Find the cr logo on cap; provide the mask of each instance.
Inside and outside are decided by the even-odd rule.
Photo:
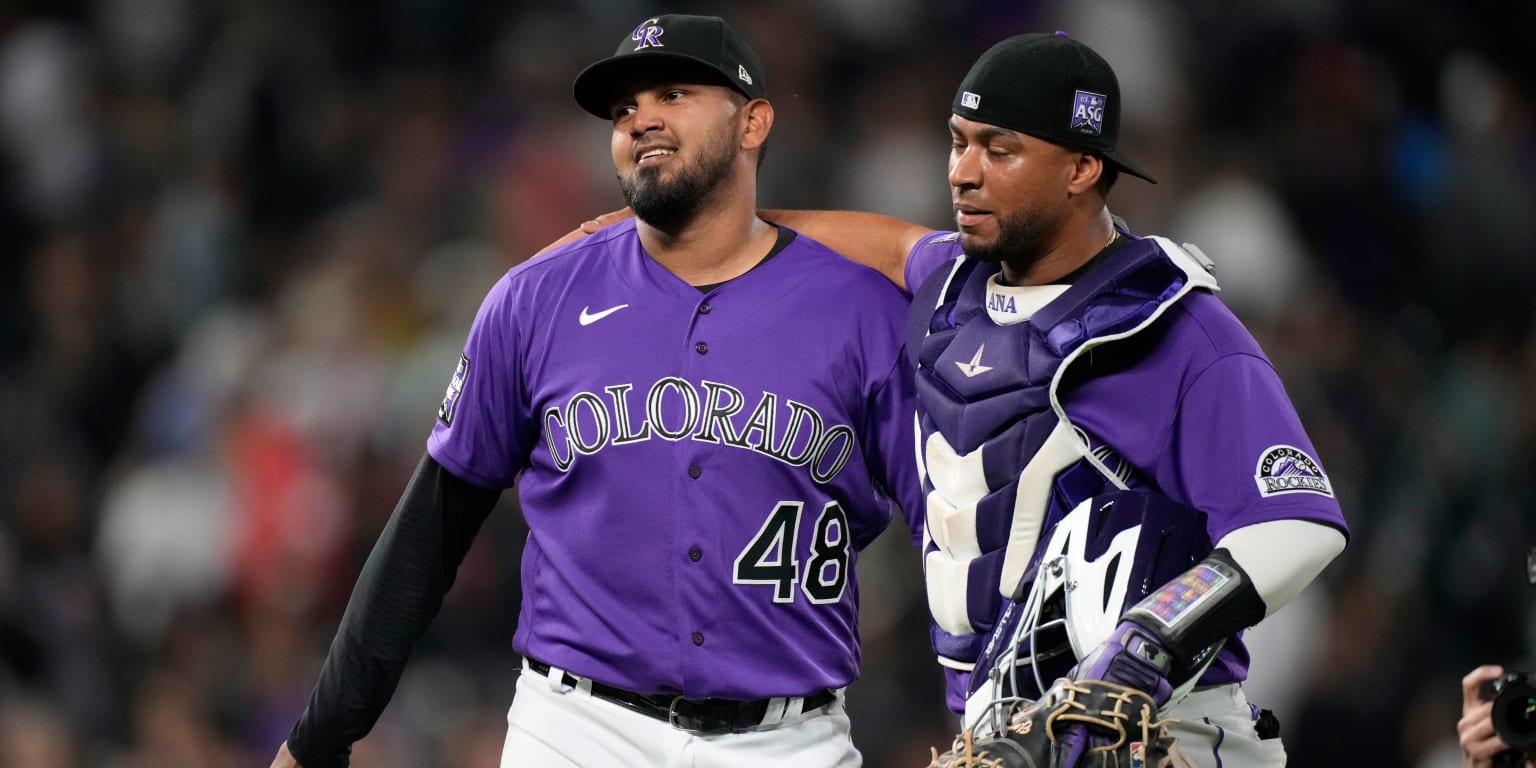
[[[640,43],[635,47],[636,51],[649,47],[664,47],[659,38],[664,34],[664,30],[657,24],[659,17],[655,17],[642,22],[631,34],[631,39]]]

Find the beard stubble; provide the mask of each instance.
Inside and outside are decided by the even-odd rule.
[[[633,210],[637,218],[662,231],[672,233],[678,232],[694,219],[705,206],[709,197],[729,176],[736,155],[730,127],[727,123],[708,136],[695,160],[676,169],[670,180],[663,175],[663,168],[651,167],[637,169],[628,176],[617,174],[621,192],[627,205]]]

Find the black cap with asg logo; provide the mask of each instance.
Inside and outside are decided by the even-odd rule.
[[[729,86],[750,99],[766,98],[764,69],[760,58],[728,24],[720,17],[671,14],[646,19],[621,41],[614,55],[585,67],[572,84],[575,99],[582,108],[598,117],[609,118],[610,107],[626,80],[644,67],[683,66],[692,74],[704,75],[700,82]]]
[[[1054,34],[1032,33],[1006,39],[985,52],[970,69],[955,95],[952,111],[962,117],[1024,133],[1057,144],[1089,151],[1120,170],[1155,183],[1153,179],[1117,151],[1121,103],[1118,79],[1109,64],[1091,48],[1059,32]]]

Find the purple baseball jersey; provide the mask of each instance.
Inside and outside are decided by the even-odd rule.
[[[921,510],[912,452],[915,402],[911,372],[902,359],[901,327],[907,298],[881,276],[800,235],[757,268],[706,293],[682,281],[644,253],[632,219],[516,266],[493,287],[478,313],[427,446],[434,459],[461,478],[487,488],[516,487],[530,533],[521,564],[523,599],[513,646],[527,656],[630,691],[739,699],[802,695],[852,682],[858,668],[856,553],[888,525],[895,504],[920,532]]]
[[[1003,602],[999,586],[1013,587],[1020,569],[1007,566],[1008,546],[1042,540],[1020,533],[1022,519],[1049,525],[1069,506],[1103,488],[1113,474],[1125,487],[1150,489],[1205,513],[1211,542],[1240,527],[1281,519],[1305,519],[1348,531],[1331,485],[1272,365],[1247,330],[1213,294],[1214,283],[1187,254],[1173,258],[1174,245],[1131,236],[1072,286],[1016,289],[996,284],[993,264],[957,270],[962,252],[955,233],[940,233],[921,240],[909,256],[906,277],[911,286],[946,280],[949,300],[929,326],[937,304],[920,306],[926,285],[913,305],[914,350],[921,343],[919,382],[930,528],[936,525],[935,507],[946,521],[928,549],[930,604],[937,606],[935,646],[959,670],[976,655]],[[1239,638],[1231,639],[1200,683],[1217,684],[1246,679],[1248,655]],[[958,711],[965,689],[963,673],[951,672],[950,705]],[[1094,359],[1073,354],[1080,347],[1096,348]],[[1117,358],[1114,349],[1135,350]]]

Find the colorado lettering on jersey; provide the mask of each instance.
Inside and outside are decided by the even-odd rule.
[[[628,383],[604,387],[602,396],[589,392],[576,393],[561,407],[549,407],[542,415],[543,430],[552,460],[561,472],[568,471],[579,455],[593,455],[608,447],[626,445],[659,438],[674,442],[685,438],[747,449],[793,466],[805,466],[817,484],[829,483],[845,466],[856,445],[856,432],[846,424],[829,425],[816,409],[772,392],[763,392],[749,410],[746,394],[730,385],[704,380],[699,387],[680,377],[664,377],[640,394]]]

